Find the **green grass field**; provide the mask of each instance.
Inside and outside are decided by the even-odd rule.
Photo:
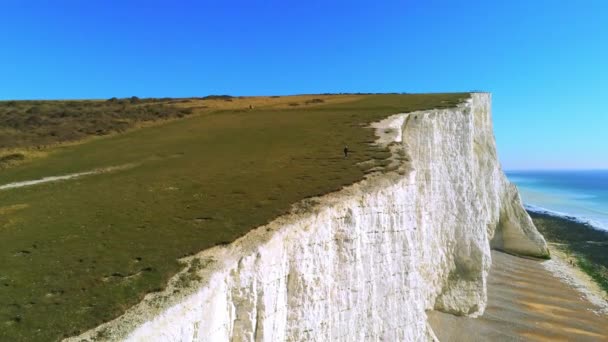
[[[255,227],[266,223],[289,210],[292,204],[309,197],[327,193],[362,179],[367,171],[357,163],[375,159],[380,165],[389,152],[370,145],[375,139],[374,132],[366,125],[392,114],[416,110],[451,107],[467,98],[469,94],[432,94],[424,95],[316,96],[324,101],[314,101],[306,97],[241,98],[236,101],[221,99],[166,103],[180,110],[190,108],[194,114],[185,118],[67,145],[57,145],[0,172],[0,186],[10,183],[128,164],[129,168],[74,179],[0,191],[0,341],[47,341],[77,334],[118,316],[149,292],[159,290],[181,268],[178,259],[216,245],[229,243]],[[342,148],[347,143],[352,153],[348,159],[342,158]]]

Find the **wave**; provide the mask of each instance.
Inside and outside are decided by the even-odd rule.
[[[578,223],[583,224],[591,228],[602,231],[608,231],[608,225],[602,223],[585,217],[572,215],[570,214],[548,209],[539,206],[527,204],[524,204],[524,208],[528,211],[540,214],[543,214],[564,219]]]

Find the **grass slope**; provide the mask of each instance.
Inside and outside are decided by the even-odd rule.
[[[357,164],[368,159],[381,162],[389,153],[369,145],[376,138],[367,124],[395,113],[455,106],[469,94],[434,94],[422,95],[316,96],[320,101],[307,97],[260,98],[199,100],[173,104],[179,108],[193,108],[195,116],[68,146],[58,146],[46,154],[0,172],[0,185],[14,182],[132,163],[132,168],[65,181],[0,191],[0,341],[48,341],[76,334],[116,317],[149,292],[158,290],[180,269],[179,258],[215,245],[229,243],[255,227],[266,223],[289,210],[291,204],[305,198],[330,192],[362,179],[366,171]],[[352,154],[347,160],[342,157],[342,146],[349,144]]]

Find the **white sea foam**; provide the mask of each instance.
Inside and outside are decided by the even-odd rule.
[[[531,212],[553,216],[579,223],[583,224],[591,228],[598,230],[604,231],[608,231],[608,225],[599,221],[580,216],[553,210],[538,206],[529,204],[524,204],[525,209]]]

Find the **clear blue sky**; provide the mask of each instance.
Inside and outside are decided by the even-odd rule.
[[[288,0],[254,1],[32,1],[3,0],[0,5],[0,99],[108,98],[113,96],[170,97],[200,96],[210,94],[248,95],[335,92],[429,92],[483,90],[492,92],[494,121],[500,156],[505,169],[546,168],[608,168],[608,114],[605,103],[608,99],[608,1],[542,1],[292,1]]]

